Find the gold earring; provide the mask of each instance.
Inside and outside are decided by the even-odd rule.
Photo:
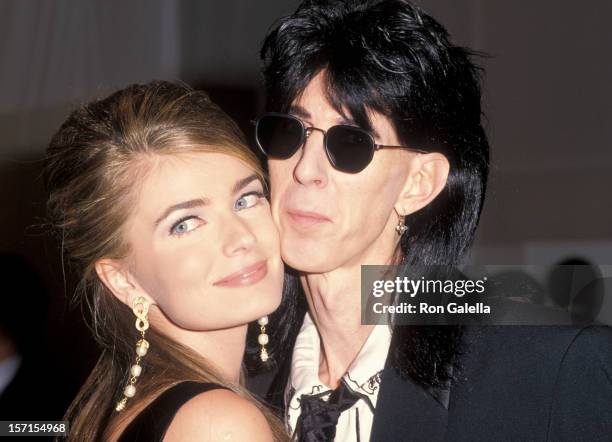
[[[266,333],[266,326],[268,323],[268,316],[264,316],[257,321],[260,327],[260,333],[258,337],[258,342],[261,347],[260,354],[260,358],[262,362],[266,362],[269,358],[266,347],[269,341],[269,337]]]
[[[399,236],[402,236],[408,229],[404,221],[405,219],[405,217],[400,217],[398,223],[395,228],[395,229]]]
[[[137,341],[136,348],[136,354],[137,356],[134,365],[131,366],[130,371],[131,375],[127,386],[125,387],[123,397],[117,404],[115,408],[116,411],[122,411],[125,407],[128,399],[134,396],[136,392],[135,382],[142,372],[142,367],[140,363],[142,359],[147,353],[150,344],[145,339],[145,332],[149,327],[147,316],[149,305],[148,301],[143,297],[137,297],[132,304],[132,309],[136,317],[135,327],[140,332],[141,338]]]

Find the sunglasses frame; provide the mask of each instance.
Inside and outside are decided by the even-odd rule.
[[[285,158],[275,157],[278,159],[290,159],[299,149],[303,147],[308,137],[315,131],[321,132],[324,136],[324,148],[327,157],[331,165],[337,170],[346,173],[356,174],[364,170],[371,162],[376,151],[383,149],[404,149],[423,154],[430,153],[421,149],[397,145],[389,145],[377,144],[371,133],[357,126],[345,125],[336,125],[332,126],[326,130],[314,127],[307,127],[303,121],[297,117],[287,113],[269,112],[262,115],[251,123],[255,125],[255,140],[258,147],[263,154],[268,158],[276,158],[270,157],[260,143],[258,134],[259,122],[266,117],[281,117],[287,119],[296,121],[302,129],[299,143],[289,156]],[[353,131],[357,131],[367,136],[371,144],[370,155],[368,161],[363,168],[356,171],[350,171],[340,168],[333,157],[328,148],[328,132],[335,128],[348,128]]]

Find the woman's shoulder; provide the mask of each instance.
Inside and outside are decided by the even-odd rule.
[[[197,394],[182,405],[174,417],[166,433],[164,440],[168,442],[183,440],[196,440],[200,441],[217,440],[240,441],[244,440],[255,441],[270,441],[274,438],[264,415],[253,402],[228,389],[215,389]]]

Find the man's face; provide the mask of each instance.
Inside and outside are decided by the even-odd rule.
[[[285,160],[269,159],[272,212],[280,231],[282,256],[286,263],[298,270],[309,273],[324,273],[346,266],[365,264],[386,264],[392,256],[399,238],[395,230],[398,220],[394,207],[407,179],[412,152],[400,149],[377,150],[371,163],[362,171],[356,174],[349,174],[335,170],[325,154],[322,132],[313,131],[304,144],[291,158]],[[323,74],[318,74],[292,105],[291,113],[302,120],[307,127],[314,127],[326,130],[337,124],[355,124],[341,115],[330,105],[325,96]],[[373,134],[377,144],[401,145],[389,120],[380,114],[372,112]]]

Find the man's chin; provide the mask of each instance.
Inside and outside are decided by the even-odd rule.
[[[319,253],[305,253],[298,248],[289,250],[284,249],[282,255],[283,261],[292,268],[302,273],[326,273],[334,270],[337,266],[328,254],[323,251],[319,251]]]

